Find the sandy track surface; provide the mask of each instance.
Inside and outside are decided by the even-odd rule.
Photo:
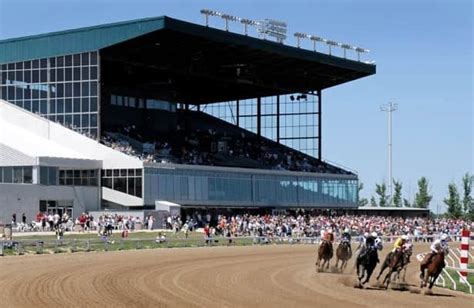
[[[11,257],[0,258],[0,307],[202,307],[398,307],[474,307],[474,297],[434,287],[435,296],[426,296],[405,291],[381,290],[368,286],[364,290],[353,288],[355,274],[351,272],[352,261],[344,274],[317,273],[314,266],[316,246],[312,245],[196,248],[182,249],[164,249],[133,251]],[[409,284],[417,285],[418,263],[414,257],[406,277]],[[426,251],[426,246],[417,245],[415,252]],[[378,272],[378,266],[371,281],[375,282],[375,276]]]

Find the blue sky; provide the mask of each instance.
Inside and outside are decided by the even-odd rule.
[[[203,24],[199,9],[209,8],[240,16],[256,19],[273,18],[288,22],[290,33],[300,31],[362,46],[372,50],[367,58],[377,62],[377,75],[323,91],[323,157],[356,169],[365,187],[362,195],[368,197],[373,194],[374,184],[387,179],[387,133],[386,114],[380,111],[379,106],[389,101],[397,102],[399,109],[393,115],[393,177],[404,183],[404,197],[412,200],[417,187],[417,179],[423,175],[429,179],[433,196],[432,208],[444,208],[442,200],[446,194],[448,183],[454,181],[459,184],[463,174],[474,170],[473,138],[474,134],[473,103],[473,3],[469,0],[433,1],[395,0],[383,1],[377,0],[339,1],[335,0],[317,1],[288,0],[280,1],[222,0],[218,1],[140,0],[129,1],[111,0],[30,0],[0,0],[0,39],[144,17],[165,15]],[[221,21],[214,21],[211,25],[222,27]],[[287,44],[296,44],[291,36]]]

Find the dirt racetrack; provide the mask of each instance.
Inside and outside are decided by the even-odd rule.
[[[355,275],[351,272],[352,261],[346,270],[347,274],[317,273],[314,266],[316,245],[272,246],[167,249],[115,252],[85,253],[11,257],[0,258],[0,307],[204,307],[385,307],[474,307],[474,297],[434,287],[435,296],[426,296],[405,291],[381,290],[369,286],[365,289],[352,288]],[[414,256],[406,278],[409,284],[417,285],[418,263]],[[426,245],[416,245],[415,253],[426,250]],[[375,282],[375,275],[379,273],[377,268],[370,282]]]

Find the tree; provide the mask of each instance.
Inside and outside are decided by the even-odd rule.
[[[463,184],[463,197],[462,202],[464,213],[468,216],[474,216],[474,205],[472,195],[471,196],[472,190],[472,186],[474,182],[474,176],[469,174],[470,173],[466,173],[463,178],[462,180]]]
[[[382,185],[376,184],[376,192],[379,197],[379,205],[380,207],[384,207],[388,206],[388,202],[387,201],[388,197],[386,194],[386,187],[385,183],[380,184]]]
[[[417,208],[428,208],[430,203],[432,199],[432,195],[429,194],[429,187],[428,189],[429,184],[428,180],[425,177],[421,177],[418,181],[418,192],[416,193],[414,202],[413,206]]]
[[[402,192],[401,194],[402,188],[402,183],[394,180],[393,182],[394,184],[394,188],[393,205],[396,207],[402,207]]]
[[[357,190],[358,196],[358,207],[363,207],[367,205],[368,204],[368,200],[366,198],[362,198],[360,197],[360,193],[362,190],[364,186],[362,182],[359,182],[358,187],[358,192]]]
[[[448,197],[444,199],[444,203],[448,206],[447,211],[447,215],[452,218],[459,218],[462,214],[462,207],[460,201],[460,197],[455,183],[451,183],[448,187]]]
[[[404,198],[403,201],[404,208],[405,207],[412,207],[412,205],[409,200]]]
[[[371,207],[376,207],[378,206],[376,201],[374,197],[375,196],[371,196],[370,203]]]

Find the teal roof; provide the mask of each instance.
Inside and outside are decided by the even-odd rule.
[[[24,37],[0,40],[0,63],[17,62],[26,60],[50,57],[68,54],[78,53],[97,50],[164,28],[165,16],[161,16],[108,24],[62,31]]]

